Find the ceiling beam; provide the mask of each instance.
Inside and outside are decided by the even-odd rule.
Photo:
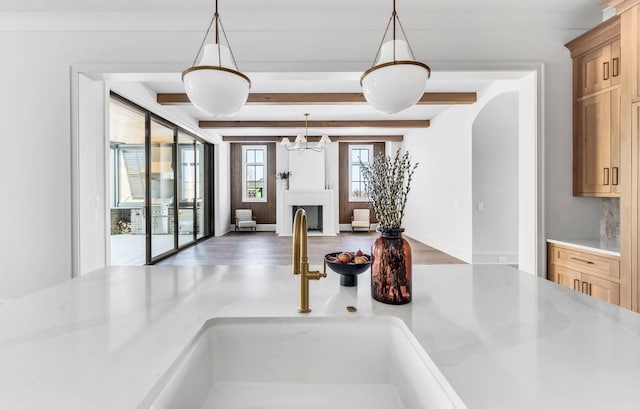
[[[332,105],[355,104],[366,104],[366,101],[362,93],[250,93],[246,104],[251,105]],[[471,104],[477,102],[477,94],[474,92],[429,92],[424,94],[417,104],[444,105]],[[185,93],[157,93],[157,102],[162,105],[177,105],[190,104],[190,101]]]
[[[366,142],[403,141],[403,135],[329,135],[332,142]],[[284,136],[259,136],[254,135],[250,136],[223,136],[223,142],[275,142],[279,143]],[[318,142],[321,138],[318,136],[308,136],[307,139],[310,142]],[[293,140],[294,136],[285,136]]]
[[[426,128],[430,126],[430,120],[343,120],[339,121],[331,120],[325,121],[308,121],[308,128],[343,128],[366,127],[374,128],[378,127],[393,128]],[[295,121],[226,121],[202,120],[198,122],[200,128],[296,128],[305,128],[305,121],[293,120]]]

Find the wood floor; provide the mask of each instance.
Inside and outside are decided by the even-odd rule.
[[[235,265],[242,264],[265,265],[291,265],[291,237],[281,237],[272,232],[232,232],[220,237],[215,237],[184,250],[180,253],[157,263],[161,265]],[[321,264],[324,255],[331,252],[342,251],[355,251],[360,249],[369,255],[371,246],[378,234],[374,232],[342,232],[337,236],[333,237],[319,236],[308,236],[308,252],[310,264]],[[412,249],[413,264],[461,264],[465,262],[409,238]]]

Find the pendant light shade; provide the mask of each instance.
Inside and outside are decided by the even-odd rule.
[[[196,60],[202,51],[202,57],[189,68],[183,71],[182,77],[186,93],[193,105],[204,113],[216,117],[222,117],[230,115],[239,111],[247,100],[251,83],[247,76],[238,71],[237,66],[230,47],[220,44],[220,38],[219,34],[221,31],[226,41],[226,35],[218,14],[216,1],[216,10],[197,55]],[[215,43],[204,45],[208,33],[215,22]]]
[[[383,36],[383,41],[387,34],[389,27],[393,21],[393,36],[391,40],[383,43],[379,48],[372,67],[363,73],[360,80],[365,99],[376,110],[390,114],[402,111],[416,104],[423,95],[427,81],[431,72],[429,66],[416,60],[405,34],[396,11],[394,0],[393,5],[393,12]],[[396,40],[396,22],[400,27],[404,36],[405,40]]]
[[[386,113],[396,113],[404,110],[416,104],[423,95],[427,81],[430,75],[429,67],[424,64],[411,59],[407,42],[400,40],[391,40],[382,45],[379,59],[374,66],[365,72],[361,78],[361,86],[366,100],[374,109]],[[393,47],[395,42],[397,60],[393,59]]]

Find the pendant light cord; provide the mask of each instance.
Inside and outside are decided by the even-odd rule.
[[[227,44],[232,60],[236,70],[238,70],[238,66],[234,55],[225,31],[223,25],[222,21],[220,18],[219,22],[223,36],[224,36],[225,42]]]
[[[398,15],[397,17],[398,25],[399,25],[402,32],[403,36],[406,41],[408,47],[412,57],[415,60],[417,60],[409,41],[403,26],[399,17]]]
[[[393,60],[395,63],[396,59],[396,41],[395,43],[396,37],[396,22],[397,18],[396,5],[396,0],[393,0],[393,9],[392,13],[393,25],[393,34],[392,32],[393,38],[392,36],[393,44]]]
[[[396,2],[397,1],[393,0],[393,8],[391,17],[389,19],[384,32],[371,66],[375,66],[377,60],[380,55],[382,46],[386,37],[393,20],[392,38],[393,62],[396,62],[396,22],[399,27],[403,37],[409,49],[412,58],[416,60],[415,54],[409,42],[404,28],[402,24],[399,16],[396,10]]]
[[[216,20],[216,12],[212,18],[206,31],[199,48],[197,53],[192,64],[192,67],[195,67],[197,61],[204,46],[207,37],[215,20]]]
[[[227,44],[235,69],[238,70],[238,66],[235,57],[231,48],[225,31],[223,25],[222,21],[219,16],[218,9],[218,0],[215,0],[215,11],[206,31],[197,53],[192,64],[192,67],[195,67],[198,59],[201,53],[212,27],[215,22],[215,44],[219,46],[217,47],[218,57],[218,66],[222,69],[221,58],[221,51],[219,43],[220,38],[219,33],[221,30],[224,37],[225,43]]]
[[[375,64],[380,54],[381,50],[381,48],[387,35],[393,16],[389,19],[389,20],[387,24],[381,40],[379,45],[377,49],[377,52],[375,56],[371,65],[372,67],[376,65]]]

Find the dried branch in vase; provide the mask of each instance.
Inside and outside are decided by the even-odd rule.
[[[369,165],[362,165],[362,169],[365,185],[371,205],[377,216],[380,229],[399,229],[402,223],[404,212],[412,178],[418,163],[412,164],[409,158],[409,153],[400,154],[400,149],[398,149],[393,159],[383,154],[374,157]]]

